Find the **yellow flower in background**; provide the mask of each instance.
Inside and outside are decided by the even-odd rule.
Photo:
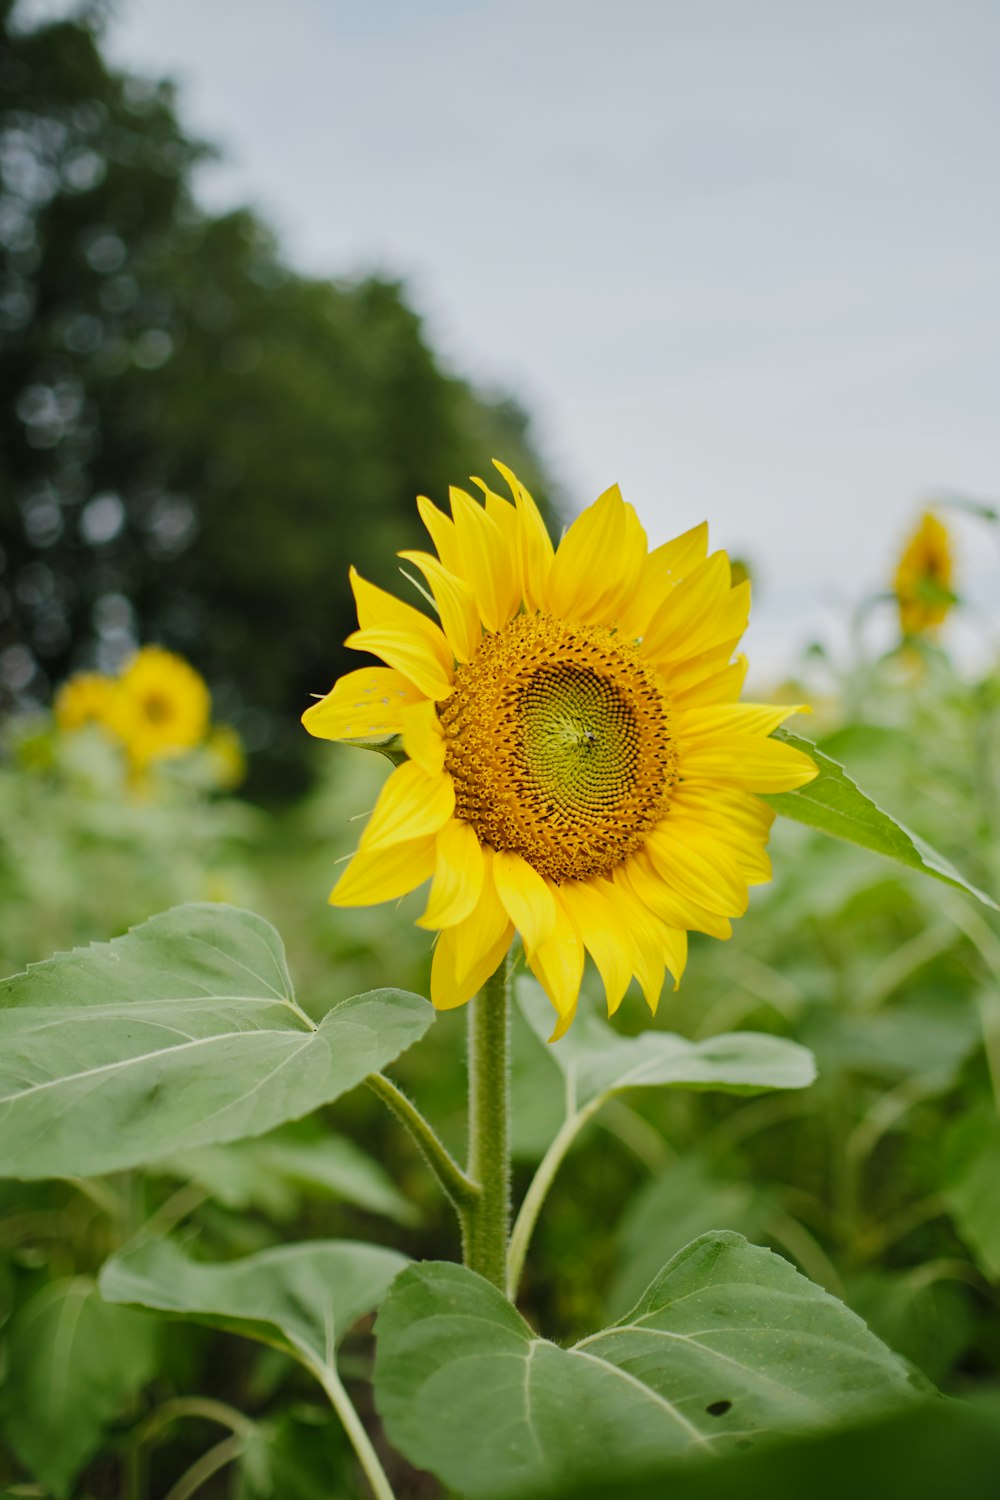
[[[130,758],[139,767],[155,760],[180,754],[201,743],[208,731],[211,705],[209,690],[201,676],[181,657],[158,646],[147,646],[140,649],[124,669],[119,681],[122,705],[120,731]]]
[[[74,732],[89,725],[95,725],[108,732],[117,734],[120,713],[119,686],[116,680],[96,672],[82,672],[74,675],[61,684],[55,696],[53,707],[57,728],[63,732]]]
[[[317,737],[347,741],[401,736],[407,759],[388,778],[350,864],[329,899],[348,908],[397,898],[432,878],[427,906],[418,924],[439,933],[432,966],[432,1002],[441,1009],[468,1002],[500,963],[515,933],[558,1014],[557,1037],[575,1015],[586,951],[591,954],[614,1012],[634,974],[654,1011],[668,970],[678,983],[685,965],[689,929],[725,938],[748,903],[748,886],[771,878],[765,845],[774,814],[755,794],[798,788],[817,774],[810,758],[768,736],[796,708],[737,703],[747,664],[732,655],[748,621],[750,583],[733,587],[726,553],[708,554],[704,524],[651,552],[636,513],[614,486],[581,514],[555,550],[532,498],[508,468],[496,465],[511,490],[511,502],[475,478],[485,502],[452,488],[450,517],[421,496],[417,504],[436,551],[400,554],[421,572],[437,606],[440,624],[351,572],[360,627],[346,643],[387,663],[348,673],[302,719]]]
[[[932,512],[926,511],[910,536],[898,563],[893,584],[898,603],[901,629],[904,635],[911,636],[935,632],[946,617],[955,600],[952,590],[954,567],[949,535],[946,527]]]

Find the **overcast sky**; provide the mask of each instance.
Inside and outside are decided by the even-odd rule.
[[[781,639],[829,627],[830,607],[880,585],[919,501],[946,485],[984,498],[1000,495],[1000,3],[988,0],[603,0],[120,0],[107,44],[118,64],[178,80],[182,120],[225,153],[200,179],[207,204],[252,201],[277,227],[290,260],[306,270],[334,277],[375,268],[404,278],[445,360],[487,385],[511,388],[534,412],[541,448],[577,509],[617,478],[657,542],[707,516],[716,542],[755,561],[760,580],[753,633],[768,660]],[[963,565],[981,600],[1000,593],[1000,551],[987,533],[964,526]]]

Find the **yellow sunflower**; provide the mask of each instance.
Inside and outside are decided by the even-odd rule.
[[[74,732],[89,725],[94,725],[107,732],[117,734],[119,718],[119,686],[116,680],[97,672],[79,672],[62,683],[56,692],[53,708],[56,725],[61,732]]]
[[[894,576],[894,591],[898,602],[901,630],[907,636],[934,633],[946,617],[955,600],[952,590],[954,567],[948,530],[936,515],[926,511],[906,543]]]
[[[750,583],[732,587],[726,553],[708,554],[705,524],[649,552],[643,526],[615,486],[583,512],[555,550],[533,499],[509,469],[497,463],[513,501],[474,478],[485,502],[451,489],[449,517],[422,496],[417,505],[436,552],[401,553],[424,577],[441,623],[350,572],[361,626],[345,643],[387,663],[350,672],[302,717],[307,730],[322,739],[369,741],[399,735],[407,759],[388,777],[354,856],[329,899],[346,908],[398,898],[431,877],[429,899],[418,925],[438,932],[430,980],[434,1005],[447,1009],[467,1002],[499,965],[517,930],[531,967],[558,1012],[557,1038],[573,1020],[588,951],[615,1012],[634,974],[654,1011],[668,970],[678,983],[686,961],[688,929],[726,938],[747,904],[747,887],[771,877],[765,845],[774,813],[753,794],[798,788],[817,774],[809,757],[767,736],[796,709],[738,703],[746,661],[731,659],[749,617]]]
[[[158,646],[147,646],[138,651],[126,666],[119,681],[123,704],[121,730],[131,761],[141,767],[155,760],[180,754],[200,743],[208,730],[211,703],[208,689],[203,679],[184,659]]]

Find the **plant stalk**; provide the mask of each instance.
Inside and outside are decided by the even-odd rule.
[[[469,1024],[469,1142],[468,1177],[479,1186],[479,1194],[462,1213],[464,1263],[506,1294],[506,1266],[510,1216],[509,959],[508,955],[471,1004]]]

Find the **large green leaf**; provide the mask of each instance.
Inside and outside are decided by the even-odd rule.
[[[0,1393],[3,1438],[30,1472],[59,1498],[69,1494],[74,1478],[100,1446],[107,1427],[156,1370],[157,1328],[148,1320],[127,1309],[106,1305],[92,1280],[84,1277],[49,1283],[17,1314],[6,1334],[8,1378]]]
[[[1000,910],[995,900],[968,882],[953,865],[922,839],[884,811],[856,785],[840,764],[810,742],[780,729],[774,736],[809,755],[816,762],[820,773],[813,781],[794,791],[766,795],[765,800],[783,816],[896,861],[910,868],[929,875],[967,892],[992,909]]]
[[[388,988],[344,999],[316,1025],[296,1005],[280,939],[270,924],[253,914],[221,905],[180,906],[145,923],[121,938],[58,956],[0,983],[0,1175],[22,1178],[98,1174],[153,1161],[177,1150],[260,1135],[333,1099],[389,1063],[426,1031],[435,1013],[419,996]]]
[[[731,1454],[711,1462],[679,1461],[628,1471],[621,1466],[598,1468],[584,1481],[552,1475],[544,1485],[527,1493],[522,1487],[508,1493],[509,1500],[667,1500],[796,1500],[800,1495],[812,1500],[884,1500],[982,1500],[994,1494],[1000,1466],[1000,1403],[977,1403],[935,1398],[833,1431],[803,1435],[763,1445],[756,1452]]]
[[[740,1235],[716,1231],[697,1240],[673,1258],[624,1320],[566,1350],[539,1338],[506,1299],[486,1281],[458,1265],[428,1262],[402,1273],[378,1314],[375,1396],[390,1438],[413,1463],[434,1472],[444,1483],[478,1500],[559,1479],[751,1444],[762,1434],[827,1424],[915,1397],[914,1379],[853,1313],[769,1251],[749,1245]]]
[[[593,1012],[579,1014],[565,1036],[547,1049],[566,1082],[567,1110],[582,1111],[597,1100],[633,1088],[677,1088],[749,1094],[771,1089],[804,1088],[815,1080],[815,1067],[810,1052],[792,1041],[754,1032],[724,1034],[697,1042],[663,1031],[646,1031],[635,1037],[623,1037]],[[551,1009],[538,983],[525,978],[518,983],[518,1001],[535,1034],[544,1039],[551,1030]]]
[[[349,1328],[378,1304],[396,1275],[409,1262],[398,1252],[375,1245],[345,1241],[318,1241],[279,1247],[221,1265],[194,1261],[173,1243],[161,1239],[121,1253],[106,1263],[98,1280],[102,1296],[110,1303],[124,1303],[186,1318],[238,1333],[284,1350],[320,1377],[333,1375],[335,1349]]]

